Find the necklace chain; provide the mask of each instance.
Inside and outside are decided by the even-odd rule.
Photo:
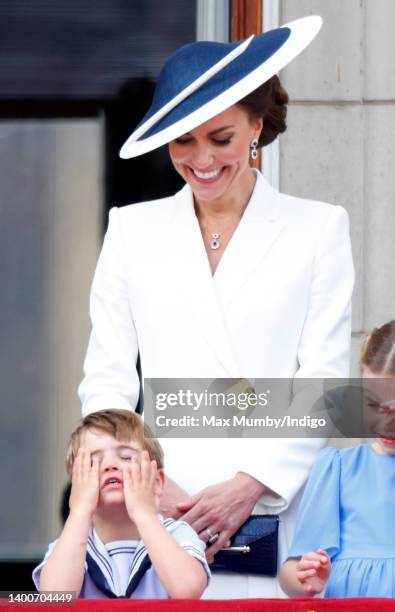
[[[211,235],[211,239],[209,245],[212,250],[218,250],[222,245],[220,239],[230,228],[232,224],[230,224],[221,232],[217,231],[213,232],[206,227],[201,225],[203,231],[208,233]],[[240,221],[245,211],[247,204],[244,207],[239,219],[236,224],[236,228]],[[232,225],[235,223],[233,221]]]

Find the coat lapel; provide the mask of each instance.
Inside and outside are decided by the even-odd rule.
[[[178,293],[184,303],[184,309],[191,314],[195,325],[203,335],[206,341],[224,369],[224,377],[235,377],[239,369],[229,337],[226,329],[210,267],[200,230],[199,224],[195,214],[192,193],[188,185],[175,195],[176,209],[172,220],[171,231],[173,236],[171,257],[179,274],[174,275],[175,282],[181,283]]]
[[[170,265],[180,273],[174,275],[175,283],[180,283],[177,293],[182,299],[187,310],[224,369],[224,377],[237,378],[241,373],[234,347],[232,345],[226,325],[224,314],[228,307],[275,241],[283,226],[277,219],[276,193],[258,172],[257,179],[253,194],[241,221],[224,253],[213,278],[208,260],[198,221],[195,214],[192,193],[188,185],[176,194],[174,213],[171,220],[169,245]]]
[[[223,255],[217,268],[214,279],[218,297],[221,303],[223,312],[227,310],[237,295],[268,253],[283,229],[284,222],[278,218],[278,192],[270,186],[261,174],[257,172],[257,179],[253,193],[244,214]]]

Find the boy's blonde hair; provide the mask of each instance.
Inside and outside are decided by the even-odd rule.
[[[86,416],[71,435],[69,444],[66,455],[66,466],[68,474],[71,475],[72,469],[76,456],[81,445],[82,434],[86,431],[99,431],[110,435],[119,441],[129,442],[133,440],[139,442],[142,448],[148,451],[151,460],[155,460],[158,468],[163,468],[164,464],[164,456],[163,451],[158,441],[154,438],[150,429],[138,414],[132,411],[117,409],[112,409],[92,413]]]

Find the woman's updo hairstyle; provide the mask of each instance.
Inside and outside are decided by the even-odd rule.
[[[244,98],[238,102],[247,112],[252,119],[263,118],[263,128],[259,137],[258,147],[265,146],[273,142],[279,133],[283,133],[286,129],[286,123],[287,105],[289,101],[288,95],[285,89],[283,88],[277,75],[275,75]]]
[[[362,349],[361,358],[361,365],[367,367],[373,372],[379,374],[395,375],[395,320],[393,320],[376,329],[366,336]]]

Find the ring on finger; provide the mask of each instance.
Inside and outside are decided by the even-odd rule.
[[[218,532],[213,534],[209,537],[208,542],[210,545],[214,544],[219,538],[220,534]]]
[[[209,540],[213,535],[214,535],[210,528],[208,527],[203,531],[207,534]]]

